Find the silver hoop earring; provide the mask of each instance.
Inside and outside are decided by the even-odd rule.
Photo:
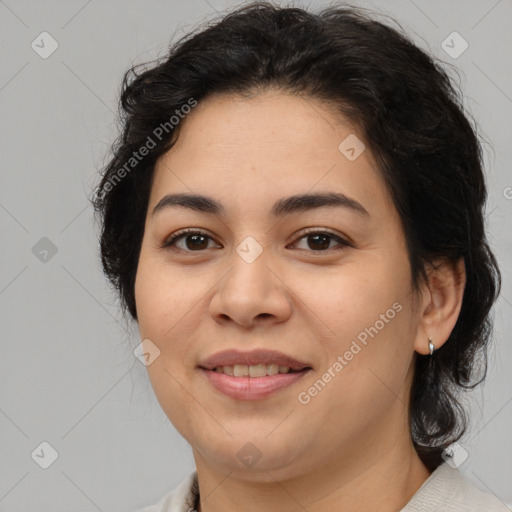
[[[431,357],[436,349],[435,345],[432,342],[432,338],[429,337],[428,339],[430,354]]]

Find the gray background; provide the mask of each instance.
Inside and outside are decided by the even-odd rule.
[[[122,73],[135,62],[147,61],[165,53],[169,41],[236,3],[218,0],[162,1],[0,1],[1,62],[0,66],[1,150],[0,221],[3,245],[0,254],[0,307],[2,338],[0,401],[0,510],[5,512],[130,511],[156,502],[195,468],[189,445],[174,430],[155,399],[143,366],[132,353],[139,342],[137,328],[122,320],[117,301],[100,272],[97,244],[98,230],[86,197],[98,179],[96,171],[104,165],[109,144],[117,133],[114,116]],[[484,146],[489,185],[488,232],[503,272],[503,292],[495,310],[496,326],[487,381],[470,396],[472,428],[461,443],[470,456],[459,468],[476,485],[512,504],[512,445],[509,432],[512,421],[511,346],[510,342],[511,318],[512,188],[510,135],[512,114],[511,0],[446,1],[406,0],[356,2],[352,3],[375,8],[396,18],[420,46],[458,67],[468,109],[479,122],[482,135],[492,144]],[[456,59],[447,55],[440,44],[455,30],[470,44],[467,50]],[[45,440],[58,452],[58,457],[48,469],[42,469],[30,454]],[[48,31],[60,46],[45,60],[30,45],[42,31]],[[327,2],[294,2],[298,6],[327,6]]]

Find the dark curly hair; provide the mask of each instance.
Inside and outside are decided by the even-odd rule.
[[[487,371],[487,346],[493,330],[489,312],[501,289],[501,273],[486,240],[483,214],[487,195],[482,162],[482,151],[471,116],[465,114],[461,93],[455,89],[442,64],[417,47],[399,24],[396,29],[372,17],[366,10],[348,5],[330,6],[315,14],[299,8],[278,6],[266,1],[246,4],[182,37],[162,60],[134,66],[124,74],[120,99],[121,134],[112,146],[112,154],[91,201],[101,222],[101,260],[104,272],[121,299],[122,310],[137,321],[134,287],[155,161],[173,146],[183,115],[193,100],[198,102],[217,92],[250,97],[272,88],[321,100],[355,124],[361,131],[380,168],[402,222],[407,244],[414,291],[427,279],[425,264],[440,258],[451,262],[463,258],[467,275],[461,312],[448,340],[432,357],[416,357],[409,409],[409,419],[414,447],[430,472],[443,463],[443,451],[466,432],[468,420],[458,395],[484,381]],[[133,157],[149,140],[144,158]]]

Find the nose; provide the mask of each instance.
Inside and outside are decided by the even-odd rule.
[[[285,321],[290,317],[292,309],[292,299],[289,286],[284,280],[278,268],[271,268],[276,265],[269,256],[269,249],[265,249],[254,261],[243,258],[243,253],[233,252],[233,256],[229,261],[230,269],[219,283],[210,303],[209,312],[212,318],[219,323],[234,322],[245,328],[251,328],[261,324],[279,323]]]

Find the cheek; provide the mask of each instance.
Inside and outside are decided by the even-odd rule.
[[[145,258],[141,253],[135,286],[135,295],[139,320],[139,328],[141,335],[156,340],[157,344],[164,347],[169,345],[169,340],[174,337],[176,332],[181,332],[190,323],[192,318],[200,313],[195,306],[208,289],[206,280],[202,279],[200,274],[193,276],[179,271],[159,259],[153,258]]]
[[[185,368],[190,361],[186,360],[192,341],[192,337],[198,324],[199,308],[194,306],[207,290],[202,289],[201,279],[186,277],[154,258],[147,257],[141,252],[135,285],[135,294],[137,306],[140,339],[150,339],[159,349],[159,356],[146,368],[150,382],[156,397],[162,409],[179,432],[186,438],[191,428],[189,423],[193,413],[195,403],[183,387],[187,378],[184,374]]]
[[[316,279],[311,276],[302,280],[300,293],[309,308],[322,320],[322,324],[328,328],[327,336],[318,338],[326,355],[322,370],[327,372],[330,368],[336,375],[328,385],[331,391],[323,393],[323,400],[345,401],[349,404],[370,403],[374,392],[378,397],[381,392],[386,393],[386,385],[395,391],[399,388],[409,367],[412,352],[410,346],[413,341],[414,321],[411,311],[408,274],[408,265],[390,264],[391,259],[375,258],[368,256],[365,261],[358,259],[330,274],[327,279]]]
[[[397,406],[400,410],[400,403],[408,403],[403,394],[406,389],[406,379],[411,363],[412,351],[409,346],[412,339],[409,328],[411,318],[407,303],[368,295],[369,302],[363,307],[357,303],[344,301],[342,306],[344,310],[339,310],[338,319],[332,317],[330,325],[336,335],[323,340],[324,348],[327,355],[325,363],[319,371],[316,379],[300,390],[303,403],[309,400],[309,404],[301,406],[307,414],[307,418],[321,417],[325,426],[325,437],[335,442],[341,431],[357,440],[362,425],[376,423]]]
[[[375,254],[367,254],[346,262],[328,272],[321,268],[318,272],[302,272],[295,275],[287,274],[296,294],[323,322],[329,329],[331,335],[338,332],[345,338],[356,335],[379,320],[380,316],[390,310],[385,320],[399,318],[393,303],[401,303],[408,292],[407,266],[391,264],[375,252]],[[333,337],[339,339],[339,335]]]

